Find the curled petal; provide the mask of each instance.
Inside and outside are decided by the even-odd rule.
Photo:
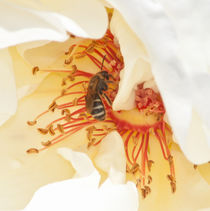
[[[125,67],[120,74],[121,79],[119,84],[120,88],[118,93],[115,99],[112,107],[116,110],[124,109],[128,110],[133,108],[135,103],[135,91],[133,88],[138,84],[146,80],[150,80],[152,78],[152,74],[150,68],[149,59],[143,44],[138,38],[135,34],[126,23],[123,19],[119,12],[114,11],[110,26],[112,32],[118,39],[120,46],[121,51],[123,55],[124,63]]]

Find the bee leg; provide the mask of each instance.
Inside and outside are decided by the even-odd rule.
[[[114,91],[117,89],[118,85],[113,81],[107,81],[106,80],[107,84],[111,84],[111,86],[109,86],[109,90],[110,89]]]
[[[112,106],[112,103],[108,96],[104,93],[101,95],[103,95],[109,105]]]
[[[113,75],[109,74],[108,76],[114,80],[115,82],[115,77],[114,79]]]
[[[102,95],[103,93],[104,90],[105,92],[108,88],[108,85],[103,81],[99,81],[98,88],[99,90],[99,94]]]

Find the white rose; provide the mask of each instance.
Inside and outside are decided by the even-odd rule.
[[[209,145],[210,140],[209,106],[208,91],[210,82],[209,73],[209,58],[208,54],[210,42],[208,36],[210,32],[208,28],[208,16],[210,9],[210,5],[207,0],[199,4],[195,1],[185,1],[185,3],[178,1],[172,3],[167,1],[121,1],[109,1],[110,5],[116,8],[111,24],[111,29],[118,39],[124,59],[125,65],[120,84],[120,89],[114,103],[114,109],[132,109],[134,99],[133,95],[136,84],[146,79],[153,81],[147,86],[159,89],[166,107],[168,120],[172,127],[176,139],[187,158],[192,162],[198,164],[204,163],[210,160]],[[69,31],[76,35],[88,38],[99,38],[104,34],[108,23],[105,9],[100,2],[92,0],[78,1],[48,2],[42,3],[34,1],[20,1],[16,2],[10,1],[2,1],[0,9],[2,17],[0,25],[0,47],[4,48],[22,43],[33,41],[38,41],[18,46],[19,53],[33,63],[37,61],[50,52],[51,60],[40,62],[44,65],[50,66],[63,53],[59,49],[64,48],[66,44],[53,44],[45,45],[50,41],[65,41],[68,36],[65,31]],[[16,92],[16,86],[18,91],[18,97],[21,98],[35,90],[46,75],[42,74],[37,79],[33,79],[28,72],[29,64],[23,62],[15,49],[11,47],[10,52],[12,56],[15,73],[14,78],[12,68],[12,62],[6,49],[1,50],[1,73],[2,79],[0,96],[2,100],[1,123],[5,122],[11,115],[15,114],[17,105]],[[197,192],[196,197],[202,190],[209,191],[204,180],[200,181],[198,174],[191,170],[187,161],[182,162],[183,156],[177,152],[178,162],[183,164],[191,172],[185,176],[193,175],[194,182],[181,185],[192,188],[186,192],[178,190],[178,201],[191,190]],[[17,152],[13,161],[6,155],[6,169],[20,169],[24,162],[25,156],[19,156]],[[9,133],[3,131],[10,130],[15,131],[15,124],[8,122],[2,127],[2,139]],[[57,175],[55,180],[51,179],[47,182],[37,182],[30,194],[34,191],[34,188],[52,181],[68,178],[68,173],[64,171],[64,177]],[[192,209],[202,208],[209,205],[204,197],[200,197],[200,203]],[[175,204],[176,198],[168,205],[163,205],[166,210]],[[25,50],[32,48],[35,52],[28,55],[24,55]],[[20,138],[27,140],[32,134],[28,133]],[[141,207],[147,209],[152,208],[142,202]],[[201,184],[199,191],[192,184]],[[46,54],[40,55],[40,50],[42,51],[46,48]],[[26,162],[28,166],[24,169],[30,169],[30,160]],[[64,161],[59,161],[54,157],[58,166]],[[30,58],[30,55],[37,55],[37,58]],[[57,88],[49,88],[52,93]],[[136,210],[136,200],[132,210]],[[36,47],[43,46],[36,52]],[[22,118],[19,110],[18,119]],[[46,158],[45,163],[44,167],[50,158]],[[178,172],[185,168],[180,166]],[[37,163],[34,169],[39,169]],[[23,171],[18,175],[25,175]],[[27,104],[32,106],[35,102]],[[22,108],[28,107],[26,103]],[[153,82],[154,77],[157,87]],[[156,174],[161,173],[156,169]],[[135,189],[132,193],[136,196]],[[191,202],[193,197],[188,197]],[[11,135],[10,140],[15,139]],[[127,197],[126,193],[121,197]],[[17,125],[20,121],[15,120]],[[150,203],[155,199],[151,198]],[[17,62],[18,58],[22,62]],[[179,173],[176,177],[181,177]],[[130,199],[131,204],[134,199]],[[39,110],[44,109],[40,106]]]

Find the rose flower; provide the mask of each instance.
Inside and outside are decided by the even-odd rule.
[[[0,198],[1,209],[22,209],[26,206],[25,210],[85,210],[198,210],[209,206],[208,198],[210,193],[209,182],[209,164],[203,164],[210,160],[208,143],[209,135],[208,101],[209,73],[201,63],[201,50],[197,43],[208,38],[201,33],[192,33],[190,42],[188,28],[200,26],[201,21],[205,23],[202,14],[208,11],[206,4],[199,5],[199,14],[195,10],[194,3],[187,0],[184,10],[178,1],[172,8],[167,1],[156,2],[152,1],[109,1],[110,4],[90,0],[77,2],[71,1],[38,3],[33,1],[29,2],[20,1],[16,4],[9,2],[2,2],[1,13],[22,14],[17,16],[17,28],[10,29],[15,20],[12,16],[0,25],[2,30],[1,53],[2,81],[1,85],[2,109],[2,123],[8,120],[1,128],[0,135],[1,139],[2,159],[1,189]],[[189,5],[198,18],[194,19],[184,15]],[[38,190],[31,202],[28,204],[37,188],[49,184]],[[190,55],[192,48],[197,52]],[[197,44],[190,46],[195,40]]]

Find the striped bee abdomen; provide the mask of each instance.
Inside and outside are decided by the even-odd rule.
[[[105,118],[106,114],[104,106],[102,101],[99,95],[96,95],[94,100],[93,101],[93,105],[92,109],[91,114],[96,120],[103,121]]]

